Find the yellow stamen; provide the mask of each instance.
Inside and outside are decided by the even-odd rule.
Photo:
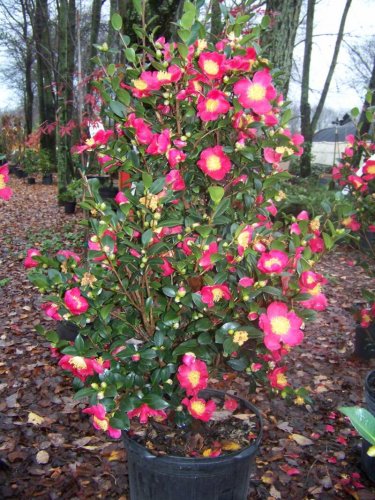
[[[236,331],[234,334],[233,338],[233,342],[241,346],[248,340],[248,333],[245,331]]]
[[[147,84],[144,80],[140,79],[135,79],[137,80],[133,80],[133,84],[135,88],[139,90],[143,90],[147,89],[148,85]]]
[[[161,81],[162,80],[166,80],[171,81],[172,75],[172,74],[165,71],[158,71],[157,74],[157,80]]]
[[[284,316],[276,316],[271,319],[271,328],[273,333],[277,335],[282,336],[288,333],[290,329],[290,321]]]
[[[285,375],[286,374],[279,373],[276,378],[277,379],[277,383],[280,385],[287,385],[287,379]]]
[[[219,105],[219,101],[216,99],[208,99],[206,103],[206,110],[210,112],[212,112],[216,111]]]
[[[199,371],[193,370],[191,371],[190,371],[188,375],[188,379],[193,387],[196,387],[198,384],[200,380],[200,375]]]
[[[69,364],[71,364],[75,369],[80,370],[88,368],[84,358],[80,356],[74,356],[69,360]]]
[[[196,401],[191,404],[191,409],[196,413],[199,415],[201,415],[204,413],[205,409],[205,404],[199,401]]]
[[[266,268],[270,268],[272,265],[277,264],[279,265],[280,264],[280,260],[274,257],[269,259],[268,259],[265,264]]]
[[[6,186],[4,179],[4,175],[0,174],[0,189],[4,189]]]
[[[204,63],[204,71],[209,75],[215,76],[218,74],[219,70],[219,65],[214,61],[210,60],[206,60]]]
[[[221,166],[221,164],[220,157],[216,155],[210,155],[207,161],[207,169],[210,171],[215,171],[220,170]]]
[[[99,419],[95,416],[94,415],[93,420],[95,423],[101,430],[106,431],[107,431],[109,426],[108,421],[107,419]]]
[[[216,288],[212,290],[213,298],[214,302],[220,301],[223,296],[224,295],[222,290],[218,288]]]
[[[251,100],[256,101],[260,101],[265,98],[266,92],[266,90],[262,85],[258,84],[254,84],[249,87],[247,94],[247,97]]]

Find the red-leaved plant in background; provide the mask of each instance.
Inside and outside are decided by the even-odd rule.
[[[289,226],[279,217],[277,203],[283,198],[282,185],[289,177],[281,162],[301,153],[302,136],[289,133],[282,96],[278,93],[268,61],[257,53],[258,28],[241,37],[244,18],[228,20],[223,38],[214,45],[205,40],[203,29],[196,40],[186,28],[180,33],[186,43],[170,43],[150,40],[144,53],[135,45],[125,47],[126,65],[109,65],[96,87],[100,90],[108,117],[115,122],[114,130],[106,130],[76,148],[77,153],[90,149],[96,151],[106,172],[129,172],[132,184],[117,195],[113,202],[102,202],[96,182],[85,179],[87,195],[81,206],[91,213],[87,261],[81,263],[72,255],[61,252],[53,258],[30,251],[26,266],[35,266],[28,276],[47,295],[43,309],[51,318],[69,320],[80,328],[74,343],[61,340],[56,332],[43,332],[61,354],[60,366],[75,377],[76,397],[88,397],[90,402],[85,412],[93,416],[93,425],[116,438],[135,421],[145,424],[152,419],[173,425],[187,426],[197,419],[207,423],[215,411],[215,401],[204,399],[199,392],[207,387],[212,370],[217,375],[231,369],[245,374],[252,386],[264,384],[294,395],[287,378],[284,356],[303,340],[304,323],[327,304],[321,288],[326,279],[311,269],[327,248],[331,248],[338,235],[332,226],[328,231],[303,211]],[[227,411],[237,410],[234,400],[225,401]],[[113,17],[113,27],[121,29],[119,16]]]

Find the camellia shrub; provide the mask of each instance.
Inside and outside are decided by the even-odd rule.
[[[183,43],[168,43],[163,39],[147,39],[145,30],[137,29],[146,46],[128,46],[124,36],[126,65],[107,65],[104,78],[95,84],[101,93],[107,115],[116,122],[114,129],[102,131],[76,149],[77,153],[93,149],[107,172],[127,172],[130,176],[129,186],[118,193],[113,203],[101,201],[95,180],[85,181],[87,194],[81,205],[90,213],[87,261],[65,249],[52,258],[30,248],[26,263],[31,281],[45,294],[44,313],[58,321],[69,320],[80,329],[74,343],[60,339],[56,332],[43,332],[59,355],[59,365],[75,378],[76,398],[88,397],[89,403],[84,412],[93,416],[93,426],[116,438],[135,421],[145,424],[151,419],[183,427],[197,420],[208,422],[215,411],[215,401],[202,398],[199,391],[207,387],[211,373],[219,374],[231,370],[244,373],[253,388],[264,383],[275,390],[294,393],[288,382],[284,357],[303,340],[304,323],[328,303],[321,288],[327,280],[312,268],[326,249],[330,249],[338,236],[333,226],[321,227],[319,218],[312,219],[304,210],[289,224],[275,220],[283,193],[282,186],[289,176],[280,163],[302,153],[302,137],[287,130],[289,113],[275,85],[269,62],[261,57],[258,48],[259,25],[242,37],[241,30],[250,17],[229,18],[223,37],[216,44],[209,43],[199,22],[195,20],[195,7],[187,1],[180,31]],[[113,27],[121,29],[119,16],[112,17]],[[233,411],[236,405],[231,401],[225,406]]]

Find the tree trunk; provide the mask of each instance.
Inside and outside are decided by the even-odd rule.
[[[39,103],[39,118],[41,123],[48,124],[55,122],[55,104],[52,86],[52,82],[56,81],[52,75],[52,69],[54,66],[52,55],[50,48],[50,40],[48,28],[49,24],[48,0],[36,0],[35,7],[33,30],[37,57],[37,80]],[[56,141],[54,132],[42,134],[41,139],[41,147],[47,151],[53,163],[55,160],[55,149]]]
[[[220,0],[214,0],[212,1],[211,12],[211,35],[215,41],[220,34],[222,33],[223,27],[222,20],[222,16],[220,6]]]
[[[311,173],[311,146],[312,140],[311,117],[311,108],[309,102],[309,91],[310,71],[312,47],[313,27],[314,18],[315,0],[308,0],[306,23],[306,29],[302,79],[300,108],[301,116],[301,132],[305,140],[304,151],[301,157],[300,168],[300,173],[302,177],[308,177]]]
[[[95,63],[93,60],[97,53],[97,49],[93,46],[98,43],[99,29],[100,28],[101,12],[102,0],[93,0],[92,6],[91,19],[90,45],[90,52],[89,71],[90,74],[95,68]]]
[[[25,128],[27,137],[32,132],[33,118],[33,103],[32,74],[33,57],[32,40],[28,33],[29,27],[29,18],[27,6],[25,1],[21,0],[21,4],[23,21],[22,31],[26,50],[24,63],[25,69],[24,107],[25,123]]]
[[[301,109],[301,132],[305,139],[304,148],[304,152],[301,158],[300,171],[302,177],[308,177],[311,173],[311,159],[312,139],[326,99],[335,68],[343,36],[347,16],[352,0],[347,0],[343,12],[331,62],[317,108],[311,120],[311,110],[309,102],[309,79],[311,59],[315,0],[308,0],[306,27],[305,50],[304,54],[300,111]]]
[[[278,86],[286,98],[288,92],[293,60],[293,53],[296,35],[299,24],[299,20],[302,2],[302,0],[267,0],[266,11],[273,20],[271,30],[265,32],[261,39],[261,43],[264,49],[263,55],[270,59],[275,67],[282,71],[280,82]]]

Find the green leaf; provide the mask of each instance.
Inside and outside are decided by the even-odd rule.
[[[81,335],[82,334],[78,334],[76,338],[74,343],[75,345],[75,347],[78,353],[81,354],[83,353],[85,347],[85,343]]]
[[[325,245],[328,250],[329,250],[333,247],[334,243],[331,238],[327,233],[324,233],[322,234]]]
[[[81,399],[85,397],[93,395],[93,394],[97,392],[93,389],[89,387],[84,387],[76,392],[73,398],[74,399],[76,400]]]
[[[121,103],[127,106],[130,104],[130,95],[125,89],[119,88],[116,92],[117,97]]]
[[[375,445],[375,417],[367,410],[363,408],[357,407],[339,407],[339,411],[348,417],[354,427],[361,436],[372,445]]]
[[[108,319],[108,318],[112,309],[114,304],[110,303],[100,308],[99,313],[104,322],[105,321]]]
[[[132,48],[127,48],[124,50],[127,60],[133,63],[136,61],[136,54],[134,49]]]
[[[240,358],[235,358],[228,361],[227,362],[228,365],[232,368],[237,371],[242,371],[247,368],[247,367],[249,363],[248,359],[246,357],[242,357]]]
[[[145,189],[149,189],[151,187],[153,180],[151,175],[146,172],[143,172],[142,174],[142,178],[145,188]]]
[[[107,71],[108,75],[112,77],[114,74],[116,70],[116,68],[115,64],[111,63],[107,68]]]
[[[122,118],[125,116],[125,107],[121,102],[117,101],[110,101],[109,105],[112,111],[118,116]]]
[[[194,23],[195,19],[195,11],[187,11],[189,12],[185,12],[179,22],[180,26],[186,30],[190,30],[190,29]]]
[[[176,290],[174,288],[168,287],[163,287],[162,290],[165,296],[166,295],[167,297],[174,298],[176,295]]]
[[[184,43],[186,43],[190,36],[190,30],[185,29],[181,29],[177,31],[177,32],[179,36]]]
[[[116,412],[114,417],[110,418],[109,421],[110,426],[116,429],[127,430],[130,428],[130,421],[126,414],[124,413]]]
[[[270,22],[270,17],[267,15],[265,15],[262,19],[261,23],[260,24],[263,29],[267,28],[269,26]]]
[[[164,333],[160,331],[156,331],[156,332],[154,335],[153,339],[155,346],[162,346],[164,342],[165,335]]]
[[[211,200],[217,205],[219,204],[223,197],[225,192],[224,190],[225,189],[220,186],[212,186],[208,188],[208,190]]]
[[[140,15],[142,14],[142,0],[133,0],[133,4],[135,9],[139,16]]]
[[[142,241],[143,246],[147,246],[150,241],[151,241],[153,234],[153,233],[152,229],[147,229],[142,235],[141,241]]]
[[[188,47],[184,44],[178,43],[177,46],[178,50],[180,54],[183,59],[186,59],[188,55]]]
[[[149,394],[145,396],[144,396],[142,400],[142,402],[150,406],[151,408],[156,409],[163,409],[169,406],[169,404],[159,396],[155,394]]]
[[[120,31],[122,28],[122,18],[118,13],[114,13],[111,18],[111,22],[112,26],[115,31]]]

